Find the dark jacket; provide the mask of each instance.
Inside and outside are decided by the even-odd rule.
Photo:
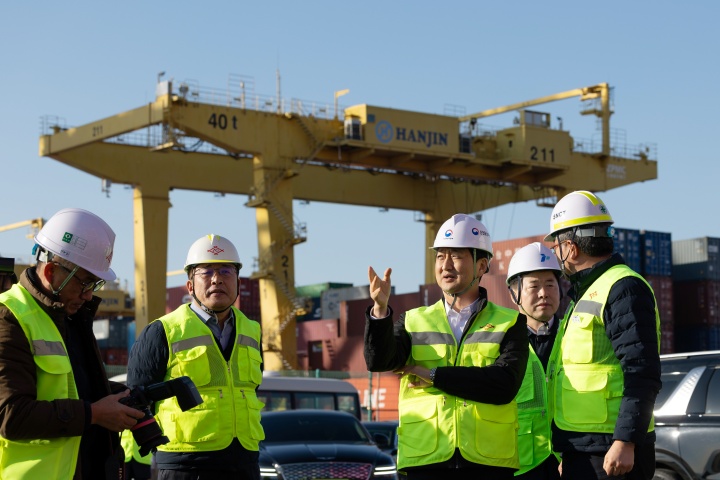
[[[37,401],[36,382],[36,367],[28,340],[14,315],[4,305],[0,305],[0,435],[11,440],[52,438],[82,435],[80,455],[74,479],[105,479],[106,464],[112,466],[114,475],[122,464],[123,456],[119,434],[96,425],[91,425],[91,403],[111,393],[111,389],[97,343],[92,330],[93,319],[101,299],[97,296],[87,303],[74,315],[67,317],[61,304],[46,296],[39,289],[35,271],[32,267],[25,270],[18,281],[55,323],[66,345],[73,370],[80,399],[61,399],[50,401]]]
[[[146,386],[164,381],[169,357],[169,348],[167,338],[162,323],[158,321],[154,321],[145,328],[133,346],[128,363],[127,383],[129,387]],[[237,472],[243,471],[247,464],[257,464],[258,458],[258,452],[249,451],[242,447],[238,439],[234,438],[230,445],[224,450],[200,452],[173,452],[157,451],[153,457],[159,469],[181,470],[186,471],[198,469],[212,471]],[[229,362],[235,342],[230,342],[223,352],[224,359]],[[213,335],[218,348],[222,349],[218,338]],[[233,326],[232,338],[235,338],[235,326]],[[180,308],[186,308],[182,304]]]
[[[456,397],[484,403],[500,405],[509,403],[516,397],[524,376],[529,355],[526,317],[518,313],[518,320],[506,333],[500,347],[501,353],[493,365],[482,367],[439,367],[436,371],[434,382],[436,388]],[[381,319],[371,319],[370,314],[372,306],[366,310],[366,322],[364,354],[368,371],[391,371],[405,365],[411,353],[411,339],[405,328],[405,313],[402,313],[397,321],[393,321],[393,313],[390,307],[388,317]],[[444,464],[428,465],[428,467],[470,467],[475,465],[459,457],[456,452],[455,457]],[[480,286],[480,304],[482,308],[468,320],[463,336],[487,302],[487,291]]]
[[[556,451],[602,452],[607,450],[615,439],[638,444],[655,442],[655,432],[647,432],[653,412],[655,399],[661,387],[661,374],[655,312],[655,301],[652,291],[644,281],[634,277],[625,277],[616,282],[610,289],[603,317],[606,333],[620,362],[624,377],[624,390],[618,418],[613,435],[559,430],[553,423],[553,446]],[[620,253],[615,255],[571,276],[572,288],[570,296],[576,302],[600,276],[613,266],[625,263]]]

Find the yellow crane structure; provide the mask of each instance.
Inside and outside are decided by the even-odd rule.
[[[0,227],[0,232],[2,232],[24,227],[29,225],[31,228],[31,232],[27,234],[27,238],[33,239],[37,233],[41,230],[46,220],[42,218],[35,218],[1,226]]]
[[[295,295],[294,245],[306,241],[306,233],[293,217],[293,199],[417,211],[422,213],[429,248],[441,223],[459,210],[469,214],[504,204],[532,200],[550,205],[567,192],[577,189],[602,191],[657,177],[657,161],[650,159],[648,148],[627,153],[609,143],[610,87],[604,83],[462,117],[414,112],[361,104],[338,110],[337,99],[348,91],[335,92],[335,105],[320,106],[299,101],[254,95],[243,81],[231,82],[226,91],[203,89],[195,85],[158,81],[155,100],[143,106],[71,129],[54,124],[39,140],[39,153],[111,182],[133,185],[136,316],[138,333],[148,322],[164,314],[167,265],[169,190],[184,189],[248,195],[246,206],[256,208],[259,260],[254,277],[259,278],[265,366],[269,370],[296,368],[295,317],[305,306]],[[596,149],[578,148],[568,131],[550,127],[550,114],[527,110],[526,107],[577,96],[587,106],[581,113],[598,116],[603,128],[603,142]],[[514,126],[494,131],[483,129],[478,119],[518,109],[520,115]],[[432,253],[426,255],[426,283],[434,282]]]

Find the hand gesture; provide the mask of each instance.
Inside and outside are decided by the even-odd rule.
[[[384,273],[384,277],[381,279],[371,266],[368,271],[370,285],[369,290],[370,296],[374,303],[372,314],[375,318],[385,318],[388,314],[387,306],[390,298],[391,286],[390,277],[392,270],[391,268],[386,269]]]

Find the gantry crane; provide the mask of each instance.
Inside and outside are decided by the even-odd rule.
[[[31,226],[31,232],[25,236],[30,239],[34,238],[37,233],[41,230],[45,222],[44,218],[35,218],[1,226],[0,227],[0,232],[21,228],[27,226]]]
[[[167,261],[169,191],[174,188],[249,195],[247,206],[255,208],[258,234],[259,267],[253,275],[260,281],[264,360],[269,371],[296,367],[295,315],[305,307],[294,295],[294,245],[306,240],[305,230],[293,220],[292,199],[421,211],[426,227],[426,245],[431,246],[440,224],[455,212],[476,212],[508,203],[534,200],[551,204],[571,189],[602,191],[657,177],[657,161],[649,158],[649,150],[641,149],[627,154],[609,145],[609,86],[605,83],[462,117],[430,114],[364,105],[346,108],[338,119],[337,98],[347,91],[335,92],[334,108],[253,95],[242,81],[221,92],[183,83],[158,82],[156,100],[138,108],[71,129],[56,125],[39,140],[39,153],[112,182],[134,186],[136,319],[138,332],[150,321],[164,314]],[[602,119],[603,143],[596,149],[580,150],[566,130],[550,128],[550,114],[528,111],[526,107],[579,95],[584,103],[594,103],[583,112]],[[481,129],[478,118],[519,109],[518,124],[496,131]],[[426,282],[433,282],[432,255],[429,250],[426,259]],[[210,148],[198,148],[204,141]]]

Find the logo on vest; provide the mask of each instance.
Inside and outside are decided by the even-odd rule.
[[[484,331],[494,330],[495,328],[494,324],[488,323],[481,329]]]
[[[596,290],[595,292],[589,293],[589,297],[590,299],[594,299],[598,294]]]
[[[571,321],[577,323],[581,321],[580,316],[576,314],[571,317]]]

